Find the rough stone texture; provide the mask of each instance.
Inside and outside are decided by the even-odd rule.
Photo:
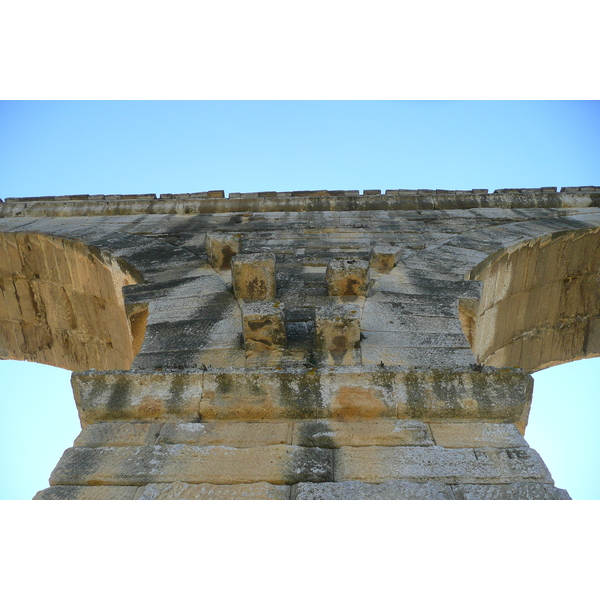
[[[287,347],[287,341],[285,328],[284,305],[279,302],[258,302],[244,303],[242,307],[244,340],[246,353],[279,350]]]
[[[208,260],[215,269],[227,269],[231,268],[231,259],[240,252],[240,234],[216,233],[211,233],[206,235],[205,244]]]
[[[167,423],[162,428],[156,444],[180,444],[203,445],[209,446],[220,445],[239,448],[257,446],[265,446],[281,444],[308,445],[292,442],[292,423],[286,422],[252,422],[248,423],[242,422],[214,421],[199,423]]]
[[[40,491],[34,496],[33,500],[133,500],[138,490],[138,486],[123,486],[89,485],[80,486],[62,485],[56,485]]]
[[[360,448],[344,447],[335,451],[335,481],[354,480],[377,483],[392,479],[406,479],[417,482],[436,481],[444,483],[507,483],[524,480],[533,480],[542,483],[553,483],[550,474],[537,453],[529,448],[500,449],[490,448],[449,449],[436,446],[429,447],[372,447]]]
[[[237,255],[231,260],[232,267],[233,287],[236,298],[251,301],[263,300],[276,297],[275,262],[275,256],[271,254],[253,254],[249,255]]]
[[[134,499],[139,500],[290,500],[290,487],[286,486],[264,483],[229,485],[197,484],[192,484],[180,482],[161,484],[149,484],[139,489]]]
[[[347,481],[336,483],[324,483],[320,484],[306,483],[299,483],[292,487],[292,498],[296,500],[424,500],[444,500],[453,499],[451,487],[443,484],[430,482],[420,483],[393,480],[377,484],[372,484],[355,481]]]
[[[138,493],[150,497],[290,497],[288,485],[313,481],[311,495],[378,494],[397,498],[439,490],[465,496],[537,498],[558,496],[540,459],[523,441],[532,393],[531,372],[562,362],[600,355],[600,187],[484,190],[375,190],[226,193],[219,190],[186,194],[41,197],[0,201],[0,357],[33,360],[76,370],[71,381],[84,431],[60,462],[45,497],[119,496],[131,487],[161,484]],[[249,302],[269,301],[277,327],[256,329],[268,343],[258,348],[249,330]],[[242,485],[264,486],[255,493]],[[359,318],[346,318],[355,309]]]
[[[75,440],[73,446],[95,447],[110,446],[141,446],[155,443],[163,426],[161,423],[132,423],[111,422],[107,423],[96,423],[86,426]]]
[[[299,421],[294,424],[292,443],[296,445],[313,447],[336,448],[343,446],[426,446],[434,444],[429,428],[423,423],[419,421],[386,419],[388,420],[371,420],[352,422],[344,422],[329,420],[315,420]]]
[[[66,450],[50,477],[50,485],[144,485],[148,483],[166,483],[184,480],[189,483],[235,484],[264,482],[283,485],[304,481],[329,481],[333,479],[333,450],[318,448],[308,448],[285,445],[276,445],[264,447],[238,448],[223,446],[196,446],[180,444],[170,445],[134,447],[111,447],[93,448],[77,447]]]
[[[363,260],[355,259],[345,259],[341,260],[333,260],[328,264],[326,275],[329,296],[366,296],[369,286],[369,263]]]
[[[571,499],[568,493],[564,490],[547,484],[524,482],[518,482],[501,485],[488,485],[464,484],[451,486],[456,499],[473,500],[566,500]]]
[[[514,424],[506,423],[491,423],[471,422],[465,423],[441,422],[429,424],[432,434],[436,444],[448,448],[466,448],[489,447],[501,448],[522,447],[529,446]]]

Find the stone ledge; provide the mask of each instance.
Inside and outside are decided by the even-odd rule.
[[[298,483],[292,487],[292,499],[297,500],[448,500],[453,499],[451,487],[443,484],[430,482],[420,483],[396,480],[377,484],[373,484],[356,481],[347,481],[335,483]]]
[[[227,198],[222,190],[187,194],[162,194],[158,200],[156,194],[126,195],[79,195],[20,198],[6,198],[0,205],[0,217],[21,216],[78,216],[144,214],[210,214],[240,212],[364,211],[383,210],[442,210],[480,208],[558,208],[596,206],[600,200],[600,187],[594,186],[562,188],[560,192],[550,187],[530,189],[501,189],[490,194],[487,190],[456,191],[444,190],[387,190],[384,195],[378,190],[364,190],[362,195],[356,190],[345,192],[311,191],[270,193],[231,193]]]
[[[115,486],[111,485],[105,486],[101,485],[97,486],[87,485],[80,486],[76,485],[56,485],[40,491],[34,496],[33,500],[133,500],[138,489],[138,486]]]
[[[239,368],[172,371],[168,372],[112,371],[92,371],[73,373],[72,383],[81,421],[84,426],[93,422],[130,419],[148,421],[188,421],[228,419],[241,421],[327,418],[341,420],[381,419],[418,419],[422,421],[444,419],[500,421],[515,423],[522,432],[527,421],[532,393],[532,377],[517,369],[495,369],[485,368],[481,371],[458,369],[420,370],[397,367],[368,366],[359,366],[300,369],[293,367],[260,368],[249,370]]]

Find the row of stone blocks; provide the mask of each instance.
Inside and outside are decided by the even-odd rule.
[[[288,499],[485,498],[567,498],[565,491],[555,489],[550,475],[536,452],[530,449],[514,425],[506,423],[458,422],[425,423],[412,420],[381,420],[354,422],[323,420],[289,422],[125,423],[98,423],[85,427],[72,448],[67,450],[51,476],[51,487],[39,493],[35,498],[128,499],[182,498],[213,499]]]

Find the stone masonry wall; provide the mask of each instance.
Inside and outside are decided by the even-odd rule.
[[[217,192],[160,195],[11,198],[0,204],[0,262],[3,266],[0,306],[0,347],[5,357],[22,357],[19,336],[46,323],[44,315],[53,313],[53,328],[34,359],[56,365],[61,351],[74,374],[71,378],[83,430],[50,476],[50,487],[36,494],[37,499],[565,499],[569,494],[556,488],[542,460],[523,440],[532,394],[531,372],[559,362],[600,355],[600,187],[459,192],[422,190],[232,194]],[[69,300],[70,286],[46,269],[43,286],[35,270],[25,268],[32,238],[41,250],[52,247],[53,264],[71,264],[68,249],[76,246],[88,259],[77,272],[84,289],[73,312],[73,303],[44,296],[45,313],[38,304],[11,301],[15,290],[54,286]],[[92,331],[104,350],[85,352],[60,342]],[[98,287],[96,256],[112,275]],[[115,317],[100,319],[98,309],[108,299]],[[123,358],[118,364],[106,360],[115,347]]]

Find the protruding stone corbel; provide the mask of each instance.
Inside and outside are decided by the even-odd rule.
[[[269,301],[258,301],[260,302],[243,303],[242,308],[244,341],[246,352],[259,352],[279,350],[284,349],[287,344],[285,326],[284,307],[282,303]]]
[[[318,348],[327,352],[336,353],[341,353],[358,348],[360,344],[360,317],[361,311],[360,307],[354,304],[343,304],[317,308],[315,315],[316,335],[316,343]]]
[[[246,255],[237,255],[231,260],[232,270],[233,287],[236,298],[246,301],[255,301],[264,300],[276,297],[275,262],[275,256],[272,254],[250,254]]]
[[[326,273],[326,277],[328,292],[329,296],[367,296],[369,287],[369,264],[367,261],[358,259],[339,259],[331,261],[327,267]]]
[[[394,268],[396,260],[396,249],[388,245],[377,245],[372,248],[370,259],[370,268],[379,273],[384,274],[389,273]]]
[[[231,266],[231,259],[240,252],[240,235],[231,233],[219,232],[206,234],[205,241],[206,252],[210,263],[215,269],[229,269]]]

